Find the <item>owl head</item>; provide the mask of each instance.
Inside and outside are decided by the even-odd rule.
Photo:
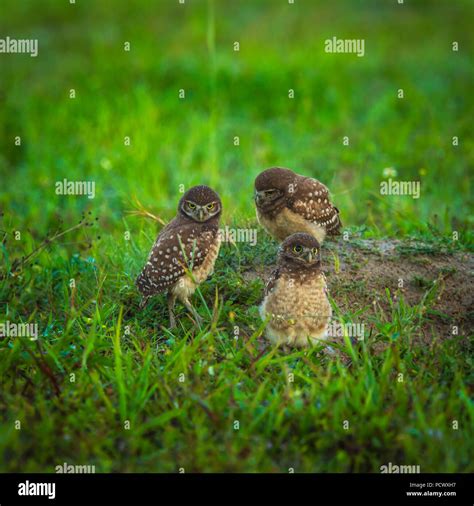
[[[204,185],[199,185],[191,188],[184,194],[179,203],[178,210],[181,214],[197,222],[206,222],[213,218],[220,216],[222,209],[221,201],[219,195],[209,187]]]
[[[254,197],[257,208],[265,211],[277,207],[295,190],[294,186],[296,174],[289,169],[277,167],[273,167],[260,173],[255,180],[255,192]]]
[[[319,267],[321,262],[320,248],[320,244],[312,235],[305,233],[295,233],[290,236],[281,244],[279,257],[281,262],[301,267]]]

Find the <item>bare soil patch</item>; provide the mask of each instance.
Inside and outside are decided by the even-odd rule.
[[[434,282],[438,283],[437,296],[426,313],[419,338],[428,342],[436,335],[443,339],[452,336],[453,326],[458,326],[459,335],[466,336],[471,335],[474,321],[474,254],[467,252],[449,252],[437,251],[423,244],[396,240],[362,240],[355,242],[339,240],[340,241],[328,241],[324,248],[323,269],[327,277],[330,293],[342,311],[352,313],[363,308],[365,316],[375,314],[376,308],[381,308],[390,316],[390,304],[386,294],[387,287],[395,303],[401,295],[410,306],[419,305]],[[266,282],[273,266],[264,266],[259,269],[244,271],[243,276],[248,280],[259,278]]]

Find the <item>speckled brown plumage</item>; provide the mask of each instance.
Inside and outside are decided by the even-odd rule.
[[[269,320],[265,330],[267,338],[275,344],[282,344],[291,347],[303,347],[318,343],[326,338],[326,329],[331,317],[332,311],[327,295],[327,286],[324,274],[321,269],[320,248],[318,241],[311,235],[303,233],[297,233],[287,238],[281,245],[276,269],[272,273],[266,286],[264,299],[260,308],[260,313],[263,320]]]
[[[143,297],[142,307],[150,297],[168,290],[170,321],[171,328],[175,325],[173,306],[177,297],[192,313],[199,322],[199,317],[189,301],[189,297],[193,294],[197,286],[211,274],[220,248],[219,220],[221,213],[221,202],[218,194],[208,187],[201,185],[192,188],[185,193],[179,202],[177,215],[159,234],[152,248],[147,261],[137,280],[137,286]]]
[[[255,200],[257,211],[257,217],[260,223],[275,239],[282,241],[290,235],[299,232],[307,233],[314,236],[321,244],[327,235],[338,235],[342,226],[337,208],[331,203],[327,187],[315,179],[297,174],[287,168],[274,167],[264,171],[255,179]]]

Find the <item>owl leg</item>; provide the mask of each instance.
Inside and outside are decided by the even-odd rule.
[[[139,304],[139,308],[142,309],[146,306],[147,303],[150,298],[149,296],[143,296]]]
[[[168,302],[169,322],[169,328],[172,329],[176,327],[176,319],[174,313],[174,307],[176,299],[176,296],[170,292],[168,294]]]
[[[195,320],[199,327],[202,327],[203,323],[203,320],[196,310],[192,305],[186,297],[183,301],[183,303],[188,310],[193,316]]]

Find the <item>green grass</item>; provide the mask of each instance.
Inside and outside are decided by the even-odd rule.
[[[428,342],[422,339],[439,287],[418,276],[411,280],[427,293],[413,306],[393,290],[380,293],[386,308],[341,311],[337,303],[346,293],[330,293],[339,320],[370,323],[375,330],[354,346],[348,340],[334,357],[315,349],[288,354],[262,347],[263,326],[258,314],[264,280],[243,278],[247,271],[274,264],[277,246],[259,229],[258,244],[223,245],[214,274],[192,299],[206,322],[203,331],[196,330],[183,307],[178,306],[178,330],[168,331],[165,298],[160,296],[141,312],[134,280],[160,227],[154,221],[130,214],[136,198],[151,212],[167,221],[174,215],[181,186],[210,183],[223,196],[225,225],[256,228],[252,198],[253,179],[260,170],[276,163],[316,177],[329,186],[352,242],[390,237],[403,240],[397,247],[401,263],[406,256],[471,254],[473,217],[469,167],[473,166],[472,119],[472,5],[466,1],[355,2],[215,1],[145,1],[43,2],[5,0],[2,4],[0,34],[39,38],[39,56],[0,55],[0,258],[0,321],[38,322],[41,337],[36,343],[24,338],[0,339],[0,471],[52,471],[60,463],[95,464],[97,471],[215,471],[378,472],[385,463],[420,465],[422,472],[474,471],[473,343],[465,336],[442,336],[433,329]],[[400,180],[421,180],[421,198],[380,196],[379,187],[385,167],[394,167]],[[324,54],[325,38],[365,38],[366,56]],[[95,180],[97,198],[55,196],[56,180]],[[57,230],[76,226],[84,213],[91,226],[80,226],[44,247],[22,267],[21,259]],[[357,280],[345,292],[364,291],[364,284]],[[339,262],[327,245],[325,262]],[[450,51],[453,40],[459,41],[460,52]],[[241,52],[233,52],[233,41],[240,41]],[[177,98],[180,88],[187,90],[185,100]],[[405,99],[397,99],[397,89],[405,89]],[[124,41],[131,41],[131,52],[123,51]],[[350,147],[341,144],[344,135],[350,136]],[[452,146],[453,135],[459,136],[460,146]],[[131,136],[131,146],[124,146],[124,136]]]
[[[52,471],[60,462],[95,464],[98,471],[205,471],[287,471],[291,467],[297,472],[354,471],[379,472],[380,466],[389,462],[421,465],[422,471],[472,471],[474,412],[472,400],[473,377],[472,346],[459,336],[445,341],[435,334],[429,347],[417,340],[437,291],[434,285],[418,305],[410,306],[387,291],[389,310],[360,311],[356,314],[336,312],[341,321],[374,324],[376,331],[352,347],[349,341],[340,350],[352,363],[320,354],[318,349],[288,354],[269,349],[261,351],[261,328],[256,306],[262,295],[262,281],[244,282],[241,273],[256,265],[263,250],[275,252],[275,245],[267,241],[258,245],[254,259],[238,258],[230,245],[223,246],[214,277],[201,287],[204,304],[194,297],[207,325],[198,332],[182,307],[178,308],[179,328],[175,333],[166,329],[165,297],[161,296],[142,313],[138,309],[132,275],[141,263],[133,244],[126,250],[114,250],[111,239],[105,247],[116,275],[79,256],[67,263],[52,255],[55,267],[36,266],[21,274],[21,284],[3,281],[2,293],[11,288],[8,319],[18,321],[30,310],[30,320],[40,320],[46,334],[36,343],[24,338],[8,340],[1,352],[0,375],[2,379],[0,444],[3,470]],[[384,353],[375,353],[376,343],[389,343]],[[69,289],[70,277],[79,280],[76,290]],[[14,421],[21,420],[21,430],[15,430]],[[337,311],[337,294],[333,294]]]

